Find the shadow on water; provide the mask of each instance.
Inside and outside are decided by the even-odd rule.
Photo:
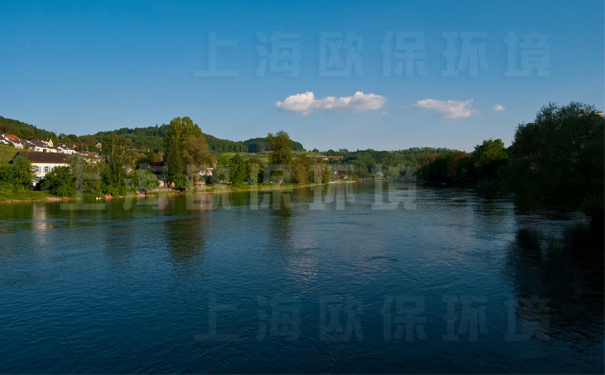
[[[575,342],[586,340],[598,346],[603,343],[604,313],[604,246],[602,230],[586,224],[570,223],[562,231],[555,226],[551,227],[537,220],[529,226],[525,224],[520,226],[513,241],[507,249],[504,272],[511,282],[518,305],[516,312],[517,317],[526,322],[539,322],[539,333],[545,337],[556,337],[568,343],[573,347]]]
[[[162,212],[164,219],[161,224],[167,250],[170,254],[172,262],[176,269],[181,270],[189,270],[203,263],[208,233],[212,220],[212,215],[208,212],[197,210],[192,210],[188,205],[186,197],[175,197],[177,198],[168,200]]]
[[[291,194],[285,194],[281,192],[273,192],[271,197],[272,201],[272,205],[269,209],[270,221],[269,225],[270,237],[276,251],[284,255],[290,252],[292,248],[291,238],[293,230],[292,221]]]

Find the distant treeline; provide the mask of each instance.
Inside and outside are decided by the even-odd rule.
[[[448,155],[458,151],[445,148],[419,147],[415,147],[404,150],[396,151],[377,151],[372,149],[352,151],[346,149],[342,149],[335,151],[330,149],[322,154],[330,158],[330,164],[336,166],[341,166],[340,170],[345,171],[349,171],[355,176],[359,178],[371,178],[380,177],[397,179],[399,178],[410,177],[410,168],[418,169],[428,164],[436,158],[440,156]]]
[[[40,129],[33,125],[29,124],[16,120],[5,118],[0,115],[0,134],[4,133],[11,134],[15,135],[21,139],[53,139],[53,141],[57,141],[57,135],[53,132],[48,131],[43,129]]]
[[[79,150],[99,151],[94,147],[98,142],[103,143],[113,134],[130,139],[134,147],[138,149],[162,150],[164,146],[164,138],[169,128],[169,124],[158,125],[141,128],[122,128],[111,131],[102,131],[92,135],[77,136],[73,134],[57,134],[17,120],[9,119],[0,116],[0,133],[12,134],[22,139],[52,139],[55,143],[59,142],[77,146]],[[211,150],[217,153],[255,153],[271,151],[271,147],[266,137],[249,139],[245,141],[233,141],[218,138],[208,134],[203,134]],[[304,151],[303,144],[291,140],[291,147],[293,151]]]

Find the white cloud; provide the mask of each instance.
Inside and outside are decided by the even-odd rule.
[[[505,111],[506,109],[505,107],[499,104],[495,105],[492,108],[493,111]]]
[[[382,108],[386,99],[382,95],[366,94],[358,90],[353,96],[343,97],[338,97],[329,96],[325,98],[316,99],[313,92],[309,92],[292,95],[288,97],[283,101],[279,101],[275,103],[276,107],[282,110],[297,112],[306,115],[314,111],[331,112],[356,112],[364,110],[376,110]]]
[[[458,101],[452,100],[442,101],[431,99],[426,99],[424,100],[419,100],[415,105],[416,107],[433,110],[435,111],[445,118],[453,119],[463,117],[468,117],[477,112],[477,111],[472,109],[473,99],[462,101]]]

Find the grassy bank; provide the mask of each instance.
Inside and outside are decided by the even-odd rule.
[[[53,198],[61,199],[50,194],[46,191],[15,190],[0,190],[0,202],[21,201],[43,200],[47,200]]]
[[[7,166],[9,161],[14,157],[17,152],[23,152],[23,150],[13,147],[5,145],[0,145],[0,167],[5,166]]]

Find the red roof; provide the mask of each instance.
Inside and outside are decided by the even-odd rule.
[[[10,140],[12,141],[21,142],[21,141],[17,136],[10,134],[2,134]]]

